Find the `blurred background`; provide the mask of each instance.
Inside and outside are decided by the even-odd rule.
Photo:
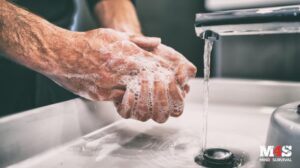
[[[300,50],[298,46],[300,45],[300,36],[296,34],[279,34],[275,35],[263,35],[239,36],[225,37],[216,43],[212,60],[212,77],[256,79],[295,81],[300,81],[300,67],[296,64],[300,63]],[[195,35],[194,27],[195,13],[210,12],[225,10],[240,9],[259,7],[267,7],[286,5],[299,4],[299,0],[222,0],[139,0],[135,0],[134,2],[145,35],[161,37],[163,42],[179,51],[184,55],[198,67],[197,77],[203,76],[203,41]],[[9,114],[70,99],[76,97],[58,86],[53,82],[38,74],[5,59],[0,58],[0,72],[2,79],[0,83],[0,116]],[[70,4],[63,3],[59,9],[52,5],[56,0],[48,0],[44,1],[34,0],[15,0],[13,1],[29,10],[36,5],[40,5],[40,10],[31,10],[33,12],[42,16],[54,23],[62,27],[77,31],[83,31],[92,29],[97,27],[97,24],[93,18],[86,0],[73,0],[74,2]],[[62,20],[58,21],[47,18],[48,14],[56,12],[66,5],[70,12],[65,14],[67,17]],[[61,94],[55,96],[53,90]]]

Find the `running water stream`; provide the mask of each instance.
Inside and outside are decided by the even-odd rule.
[[[208,115],[209,93],[209,88],[210,68],[211,54],[213,46],[213,39],[205,39],[204,52],[203,56],[204,62],[204,68],[203,91],[203,101],[202,122],[202,128],[201,139],[202,137],[201,146],[201,150],[199,154],[195,157],[195,162],[202,166],[207,167],[225,167],[236,168],[240,166],[245,162],[246,158],[246,156],[244,152],[240,152],[231,150],[231,151],[225,148],[216,148],[218,147],[211,148],[207,148],[207,141],[208,135],[207,137],[208,123]]]
[[[213,41],[208,39],[205,40],[204,53],[203,57],[204,59],[204,74],[203,93],[203,102],[202,121],[202,131],[201,152],[202,152],[206,149],[207,143],[207,129],[208,111],[209,93],[209,87],[210,69],[210,65],[211,53],[213,45]]]

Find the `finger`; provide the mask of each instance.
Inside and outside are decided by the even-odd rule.
[[[98,28],[100,29],[96,29],[85,32],[86,37],[91,40],[96,42],[94,43],[89,43],[92,44],[94,48],[95,47],[99,46],[99,44],[103,44],[108,45],[112,43],[117,41],[124,40],[128,39],[128,35],[125,33],[117,31],[113,29],[105,28]]]
[[[185,66],[184,64],[180,64],[177,68],[176,73],[176,75],[175,75],[177,79],[179,85],[181,86],[185,85],[188,80],[189,77],[188,76],[186,72]]]
[[[134,117],[138,120],[142,121],[146,121],[152,117],[151,107],[152,105],[151,101],[150,89],[149,84],[150,84],[148,80],[142,80],[141,83],[141,89],[139,97],[135,114],[136,116]]]
[[[159,123],[163,123],[168,119],[169,115],[169,111],[168,106],[169,108],[168,101],[168,97],[167,93],[166,84],[163,82],[164,81],[159,79],[154,81],[154,89],[153,87],[154,92],[153,105],[153,112],[152,119],[157,122]]]
[[[143,50],[140,48],[134,43],[126,40],[121,40],[123,41],[119,41],[115,42],[109,46],[109,48],[105,51],[109,53],[110,53],[115,56],[122,57],[120,56],[136,55],[141,53],[145,50]]]
[[[188,94],[190,90],[190,86],[187,84],[186,83],[183,87],[183,90],[185,94]]]
[[[197,70],[195,66],[189,63],[187,64],[188,63],[183,63],[179,65],[178,66],[176,72],[176,77],[179,85],[182,86],[186,85],[187,81],[191,78],[194,78],[196,75]]]
[[[180,61],[185,58],[184,57],[184,56],[177,52],[172,48],[162,44],[160,45],[156,48],[153,51],[154,54],[162,57],[166,60],[174,64],[175,65]]]
[[[125,93],[125,91],[120,89],[113,89],[110,94],[109,99],[110,100],[114,101],[116,104],[120,104],[122,101],[123,97]]]
[[[110,89],[99,87],[94,85],[90,85],[90,87],[88,87],[89,93],[89,95],[95,97],[95,96],[98,98],[94,100],[103,101],[110,101],[114,100],[112,98],[112,91]]]
[[[195,77],[196,73],[197,70],[195,66],[191,63],[181,54],[172,48],[165,45],[160,45],[152,52],[155,54],[159,56],[162,56],[165,60],[169,61],[169,65],[170,63],[173,70],[174,69],[176,71],[176,75],[178,79],[179,84],[183,86],[189,78]]]
[[[99,97],[95,92],[89,91],[88,94],[81,93],[79,94],[80,96],[85,98],[89,100],[100,101],[100,98]]]
[[[147,50],[152,50],[158,46],[161,42],[161,39],[156,37],[152,37],[138,36],[132,36],[130,37],[130,41],[131,41],[140,47]]]
[[[186,64],[186,73],[189,77],[190,78],[194,78],[196,76],[197,70],[196,66],[189,62]]]
[[[170,99],[169,107],[171,111],[170,114],[171,116],[176,117],[180,116],[183,112],[183,107],[184,105],[183,100],[184,102],[183,93],[177,84],[178,83],[174,80],[172,80],[169,84],[169,101]]]
[[[131,112],[133,108],[134,104],[134,94],[132,90],[130,89],[126,89],[125,93],[123,97],[120,105],[118,107],[117,105],[117,110],[120,115],[124,118],[126,118],[126,119],[131,117]]]

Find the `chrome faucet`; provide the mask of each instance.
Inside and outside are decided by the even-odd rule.
[[[271,34],[296,33],[300,33],[300,5],[295,5],[291,6],[286,6],[266,8],[247,9],[241,10],[223,11],[211,13],[202,13],[196,14],[195,28],[197,36],[204,39],[210,39],[215,40],[219,39],[219,36],[223,36],[261,34]]]

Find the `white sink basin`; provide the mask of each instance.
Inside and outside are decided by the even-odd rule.
[[[74,168],[78,167],[90,168],[97,167],[130,167],[134,168],[143,167],[147,168],[168,167],[201,167],[194,162],[194,157],[200,149],[201,140],[202,80],[197,79],[191,82],[191,91],[186,103],[184,114],[179,118],[172,118],[162,125],[149,121],[145,123],[132,120],[120,120],[111,104],[87,102],[79,99],[53,105],[16,115],[0,119],[0,136],[5,138],[0,138],[0,166],[19,167],[70,167]],[[265,144],[269,122],[271,114],[277,106],[300,99],[300,83],[273,82],[267,81],[229,80],[215,79],[210,82],[211,90],[211,96],[209,109],[208,130],[208,147],[222,147],[245,155],[245,164],[241,167],[254,168],[263,166],[259,159],[260,146]]]

